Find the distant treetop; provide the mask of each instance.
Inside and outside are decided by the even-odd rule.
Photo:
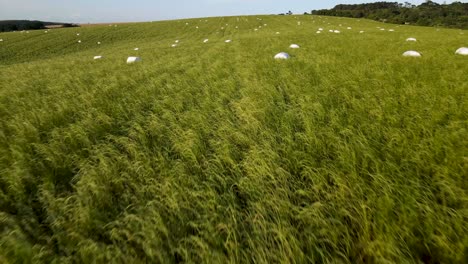
[[[362,4],[341,4],[336,6],[332,9],[316,10],[311,11],[313,15],[320,15],[346,17],[359,18],[366,18],[390,23],[401,24],[413,24],[423,26],[441,26],[468,29],[468,3],[456,2],[449,4],[441,4],[428,0],[418,6],[412,4],[408,2],[401,3],[395,2],[381,2]]]

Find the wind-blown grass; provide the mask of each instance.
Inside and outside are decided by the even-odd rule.
[[[453,55],[456,49],[466,45],[466,31],[403,26],[394,32],[380,31],[375,27],[388,25],[364,20],[301,16],[263,16],[261,21],[253,17],[200,19],[51,30],[47,35],[43,31],[0,34],[4,41],[0,45],[0,262],[11,263],[304,263],[466,263],[468,256],[467,134],[468,82],[466,57]],[[404,58],[400,55],[410,48],[422,52],[423,58]],[[285,50],[293,56],[289,61],[274,61],[273,55]],[[341,34],[315,33],[319,27],[342,30]],[[143,61],[133,65],[126,65],[126,57],[141,56]],[[418,43],[405,43],[407,37],[417,37]],[[302,49],[289,50],[290,43],[298,43]],[[104,55],[103,60],[93,61],[94,55]],[[177,48],[170,47],[176,39],[181,40]],[[265,23],[269,25],[255,32],[254,28]]]

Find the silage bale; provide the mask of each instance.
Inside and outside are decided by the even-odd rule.
[[[289,54],[284,52],[281,52],[277,54],[274,57],[274,59],[289,59],[290,57],[290,55]]]
[[[455,54],[460,55],[467,56],[468,54],[468,48],[466,47],[462,47],[458,49],[457,50],[455,53]]]
[[[334,30],[334,33],[338,34],[341,33],[339,30]]]
[[[406,41],[409,42],[415,42],[418,40],[415,38],[409,37],[411,38],[407,38]]]
[[[139,51],[139,48],[135,48],[134,51]]]
[[[210,40],[208,39],[206,39],[202,42],[206,43]]]
[[[407,51],[402,54],[405,57],[421,57],[421,54],[419,52],[415,51]]]
[[[300,47],[300,46],[296,44],[292,44],[288,47],[294,49],[299,49]]]
[[[224,43],[229,43],[233,41],[229,39],[224,41],[226,42]]]
[[[94,60],[102,59],[104,57],[102,56],[98,55],[100,56],[94,56]]]
[[[172,44],[171,47],[175,48],[176,46],[177,48],[177,44]]]
[[[136,62],[140,62],[141,60],[141,58],[139,57],[130,56],[132,57],[128,57],[127,62],[127,64],[131,64]]]

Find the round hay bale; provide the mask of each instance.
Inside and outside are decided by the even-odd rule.
[[[141,60],[141,58],[139,57],[130,56],[132,57],[128,57],[127,62],[127,64],[131,64],[133,63],[140,62]]]
[[[415,51],[407,51],[402,54],[405,57],[421,57],[421,54],[419,52]]]
[[[284,52],[281,52],[277,54],[274,57],[274,59],[289,59],[290,57],[290,55],[289,54]]]
[[[456,50],[458,51],[454,52],[458,55],[460,55],[467,56],[468,54],[468,48],[466,47],[462,47]]]

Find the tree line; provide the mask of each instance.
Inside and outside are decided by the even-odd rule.
[[[53,25],[59,25],[63,27],[73,27],[77,25],[67,23],[63,23],[45,22],[41,21],[19,20],[3,20],[5,21],[0,21],[0,32],[20,31],[25,30],[33,30],[44,29],[48,27],[46,26]]]
[[[342,4],[338,5],[331,9],[316,10],[312,10],[313,15],[333,16],[359,18],[365,18],[385,22],[399,24],[411,24],[423,26],[438,26],[468,29],[468,3],[456,2],[449,4],[441,4],[431,1],[427,1],[418,6],[407,2],[403,3],[393,2],[381,2],[362,4],[353,4],[355,5]]]

